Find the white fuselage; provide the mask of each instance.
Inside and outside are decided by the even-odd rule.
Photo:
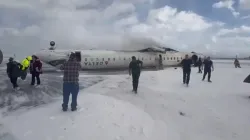
[[[36,55],[42,60],[42,61],[55,67],[59,67],[64,62],[69,59],[68,58],[71,52],[78,53],[82,67],[83,70],[105,69],[117,69],[128,68],[128,66],[131,61],[131,57],[134,56],[138,59],[142,61],[143,61],[143,67],[157,67],[159,64],[159,55],[163,56],[162,57],[162,62],[163,66],[175,66],[179,65],[182,59],[184,59],[184,58],[187,53],[191,57],[192,53],[172,52],[161,53],[151,52],[137,52],[115,51],[111,51],[89,50],[76,50],[72,51],[66,50],[44,50],[35,54]]]

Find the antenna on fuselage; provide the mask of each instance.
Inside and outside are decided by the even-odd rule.
[[[49,50],[55,50],[56,49],[55,44],[55,42],[54,41],[50,41],[50,46]]]

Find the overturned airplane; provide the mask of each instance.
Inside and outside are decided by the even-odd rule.
[[[55,45],[52,41],[51,48],[42,50],[39,52],[35,53],[43,62],[55,67],[59,68],[64,62],[68,60],[70,54],[74,52],[77,56],[77,60],[81,63],[83,70],[89,70],[112,69],[122,69],[127,68],[131,60],[131,57],[134,56],[139,60],[143,61],[143,67],[156,67],[160,65],[160,62],[163,67],[174,66],[178,66],[183,58],[184,59],[186,54],[188,54],[195,64],[199,57],[203,57],[193,52],[192,53],[180,52],[170,48],[153,47],[155,46],[135,51],[121,51],[99,50],[56,50],[54,46]]]

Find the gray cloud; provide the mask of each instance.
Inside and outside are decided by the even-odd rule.
[[[228,51],[228,43],[227,39],[232,41],[232,44],[239,46],[237,50],[246,51],[246,44],[239,42],[243,40],[248,43],[249,39],[244,38],[243,34],[239,33],[237,34],[230,32],[229,33],[232,38],[227,38],[217,35],[224,30],[225,25],[219,22],[209,22],[203,17],[191,12],[181,11],[179,12],[175,9],[167,6],[157,9],[149,9],[149,14],[145,21],[140,21],[137,17],[144,13],[138,13],[136,9],[138,4],[152,4],[155,2],[151,0],[72,0],[40,0],[42,1],[26,0],[21,1],[15,0],[2,0],[0,3],[0,41],[1,49],[8,54],[15,53],[20,58],[37,51],[42,48],[48,48],[50,39],[57,42],[57,48],[66,49],[78,48],[85,49],[93,48],[122,50],[129,49],[138,49],[161,44],[166,46],[185,51],[192,51],[196,50],[202,52],[212,53],[215,51]],[[238,32],[246,32],[244,28]],[[233,36],[239,36],[234,39]],[[229,51],[230,55],[234,53]]]

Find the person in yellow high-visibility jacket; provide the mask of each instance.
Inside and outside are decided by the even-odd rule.
[[[27,73],[27,69],[28,69],[30,65],[30,61],[32,60],[32,56],[30,56],[26,57],[26,58],[22,60],[20,70],[21,70],[20,75],[21,79],[24,80],[26,79]]]
[[[28,56],[28,57],[23,60],[22,59],[21,66],[22,64],[21,70],[25,71],[26,70],[28,69],[30,65],[30,61],[32,60],[32,56]]]

